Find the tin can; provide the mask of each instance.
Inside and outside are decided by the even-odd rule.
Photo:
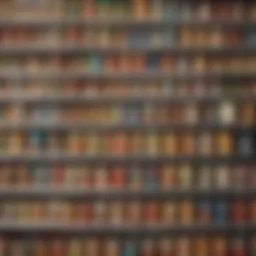
[[[215,185],[217,189],[228,189],[230,186],[231,173],[228,167],[226,166],[217,166],[215,170]]]
[[[187,106],[185,111],[184,122],[185,122],[189,124],[194,125],[198,123],[199,118],[199,114],[198,107],[194,104]]]
[[[105,166],[103,166],[96,168],[94,171],[94,187],[97,189],[107,189],[109,185],[109,174]]]
[[[142,206],[140,202],[132,201],[133,202],[129,202],[127,206],[127,221],[130,223],[128,224],[136,225],[141,224],[142,216]]]
[[[150,168],[150,166],[146,173],[145,181],[145,185],[146,189],[152,190],[153,191],[158,189],[159,185],[159,181],[156,169],[154,168]]]
[[[110,222],[115,225],[121,225],[123,221],[124,217],[124,213],[123,204],[120,202],[115,202],[111,204],[110,209],[110,214],[109,219],[110,217]]]
[[[252,131],[242,131],[238,136],[238,142],[237,149],[238,153],[242,156],[251,156],[253,155],[255,151],[254,147],[254,135]]]
[[[232,255],[237,256],[248,256],[247,251],[247,247],[246,243],[242,237],[237,237],[235,238],[234,238],[231,244],[231,251]]]
[[[178,215],[177,208],[177,204],[174,202],[165,202],[162,206],[162,214],[161,221],[163,221],[163,223],[170,224],[175,224],[175,223],[177,220]]]
[[[192,202],[188,201],[185,201],[180,203],[180,212],[179,217],[180,215],[180,221],[182,225],[189,225],[193,224],[194,218],[194,206]]]
[[[198,208],[198,221],[202,223],[208,224],[212,221],[213,217],[212,208],[211,202],[207,201],[203,201],[199,203]]]
[[[129,170],[129,176],[128,185],[131,190],[140,190],[142,189],[144,184],[144,180],[143,173],[139,166],[132,166]]]
[[[112,168],[110,176],[111,178],[111,187],[115,189],[121,189],[125,188],[127,182],[126,177],[127,172],[126,171],[123,166],[116,166],[118,167],[113,167],[113,170]]]
[[[138,246],[136,242],[132,240],[129,240],[124,243],[122,256],[133,256],[138,254]]]
[[[184,155],[188,155],[191,156],[195,155],[196,151],[196,142],[195,135],[191,133],[186,133],[188,134],[184,134],[181,136],[182,140],[182,152]]]
[[[176,170],[175,166],[168,165],[164,165],[162,168],[161,173],[161,189],[167,190],[175,188],[177,184],[177,168]]]
[[[236,110],[234,104],[231,102],[223,102],[219,107],[219,118],[221,123],[226,124],[233,124],[236,120]]]
[[[63,185],[65,181],[65,171],[64,167],[60,165],[57,165],[53,167],[52,172],[52,183],[53,187],[63,186]]]
[[[79,202],[74,205],[73,216],[76,223],[83,223],[81,224],[87,223],[91,223],[94,217],[93,212],[92,204],[87,202]]]
[[[226,224],[226,223],[228,219],[228,203],[224,200],[218,200],[214,205],[214,221],[219,224]]]
[[[182,237],[177,240],[176,248],[177,256],[190,256],[192,252],[192,246],[191,242],[188,238]]]
[[[156,204],[158,203],[154,201],[150,201],[146,203],[145,206],[144,214],[146,214],[146,222],[149,224],[157,224],[159,220],[160,215],[158,214],[160,213],[159,210],[159,204]]]
[[[83,255],[83,244],[81,240],[77,239],[71,239],[73,240],[69,241],[68,248],[68,252],[67,256],[79,256]]]
[[[147,18],[148,14],[148,6],[149,8],[148,4],[148,0],[133,0],[132,4],[133,8],[133,14],[135,19],[139,19],[139,20]]]
[[[195,255],[200,256],[205,256],[210,254],[209,247],[209,240],[206,238],[199,238],[198,239],[197,238],[195,242],[195,246],[194,250],[195,248],[194,252],[195,250]]]
[[[112,152],[113,154],[122,155],[127,154],[128,150],[128,144],[127,135],[123,133],[117,133],[112,135],[110,140],[112,140],[108,142],[111,143]]]
[[[107,217],[107,207],[106,203],[102,202],[95,202],[93,206],[93,213],[95,224],[101,224],[105,222]]]
[[[149,155],[154,156],[158,154],[159,152],[158,138],[159,138],[157,133],[153,133],[151,134],[147,134],[147,147],[146,145],[147,152]]]
[[[206,133],[204,133],[198,137],[197,150],[198,154],[202,155],[203,156],[211,156],[211,155],[213,152],[213,144],[212,137],[210,133],[204,132]]]
[[[36,240],[34,244],[35,250],[36,251],[34,255],[37,256],[48,256],[50,252],[49,251],[49,246],[47,242],[43,240]]]
[[[193,183],[193,172],[192,168],[188,165],[184,165],[180,167],[177,172],[179,175],[179,187],[183,189],[188,189],[192,187]]]
[[[195,72],[200,73],[205,72],[205,71],[207,67],[207,63],[205,57],[201,56],[197,57],[193,60],[193,68]]]
[[[255,121],[256,113],[254,104],[250,103],[245,103],[241,108],[241,118],[244,124],[251,124]]]
[[[255,200],[250,203],[250,208],[251,214],[250,214],[252,222],[256,222],[256,201]]]
[[[226,132],[222,132],[222,133],[217,134],[217,150],[219,155],[226,156],[231,156],[233,152],[234,148],[233,142],[233,138],[231,137],[230,133]]]
[[[160,61],[161,71],[165,72],[169,72],[173,69],[174,65],[174,61],[172,57],[170,56],[162,56],[161,60]]]
[[[119,241],[113,239],[112,241],[112,239],[108,239],[105,243],[104,250],[106,253],[106,255],[117,256],[121,255],[120,254],[120,245]]]
[[[54,239],[51,243],[51,254],[49,255],[56,256],[61,256],[66,255],[66,250],[65,241],[58,239]]]
[[[164,153],[168,155],[173,156],[177,155],[179,153],[178,150],[178,139],[176,135],[172,133],[168,133],[170,134],[165,134],[163,138],[164,149]]]
[[[101,245],[99,240],[95,238],[92,238],[88,239],[85,243],[85,253],[86,251],[85,255],[89,255],[98,256],[102,255],[101,252]]]
[[[159,240],[158,246],[159,252],[159,256],[174,256],[175,250],[174,251],[175,246],[174,245],[173,240],[167,238],[163,238]]]
[[[4,256],[8,254],[7,249],[8,251],[8,244],[6,240],[7,239],[5,239],[2,237],[0,237],[0,256]],[[127,256],[129,256],[128,254]]]
[[[200,3],[197,10],[197,14],[200,20],[205,21],[207,21],[211,19],[211,3],[209,1],[205,1]]]
[[[142,242],[141,247],[142,255],[147,256],[154,256],[155,254],[155,245],[153,241],[154,240],[147,239],[143,241]]]
[[[13,185],[11,179],[11,171],[12,167],[9,165],[1,165],[0,168],[0,185],[1,187],[5,187],[12,186]]]
[[[237,200],[233,203],[232,208],[232,214],[234,223],[239,223],[237,224],[244,223],[248,218],[248,211],[247,204],[243,201]]]
[[[203,166],[198,169],[197,178],[197,184],[200,189],[202,189],[206,190],[211,189],[212,185],[212,177],[213,179],[212,168],[211,170],[210,166]]]
[[[226,256],[228,255],[228,249],[227,240],[223,237],[217,237],[219,238],[215,238],[212,243],[211,251],[213,252],[213,255]]]
[[[233,171],[232,171],[234,175],[232,175],[232,184],[234,188],[238,189],[242,189],[248,186],[249,178],[249,167],[241,165],[237,165],[232,167]]]
[[[87,150],[87,154],[92,155],[96,155],[98,152],[98,147],[99,141],[98,143],[99,138],[98,134],[93,133],[91,134],[87,134],[87,145],[88,143]]]

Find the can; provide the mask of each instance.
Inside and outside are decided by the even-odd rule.
[[[13,167],[9,165],[1,165],[0,168],[0,186],[3,187],[8,187],[13,185],[11,179],[11,170]]]
[[[104,190],[108,188],[109,184],[109,174],[106,168],[106,166],[100,166],[95,169],[93,174],[94,176],[94,185],[95,189],[102,189]]]
[[[138,247],[137,242],[136,242],[132,240],[127,240],[129,241],[125,241],[123,246],[122,253],[121,255],[124,256],[133,256],[138,255]]]
[[[99,143],[99,138],[98,134],[92,133],[88,134],[87,135],[87,145],[88,143],[87,150],[87,154],[90,155],[97,155],[98,151]]]
[[[207,224],[211,223],[211,222],[213,218],[212,205],[210,201],[203,201],[199,203],[198,208],[198,221],[201,223]]]
[[[110,138],[110,140],[109,142],[111,146],[110,148],[113,149],[110,151],[112,151],[111,153],[119,155],[123,155],[128,153],[128,141],[127,134],[121,133],[115,133],[117,134],[113,134]]]
[[[255,120],[256,113],[255,109],[255,105],[252,103],[244,103],[241,107],[241,111],[240,115],[241,113],[240,121],[242,118],[243,123],[248,125],[253,124],[253,123]]]
[[[55,256],[61,256],[66,255],[67,249],[66,251],[65,241],[56,238],[51,241],[50,251],[51,251],[50,255]]]
[[[193,125],[197,124],[199,119],[199,113],[197,105],[193,104],[192,104],[188,106],[187,106],[185,110],[184,123],[187,123]]]
[[[109,239],[105,242],[105,246],[103,247],[105,252],[106,252],[106,255],[117,256],[121,255],[120,254],[120,244],[118,240],[110,239]]]
[[[254,139],[254,135],[252,131],[242,131],[238,136],[238,142],[237,149],[238,153],[242,156],[253,156],[254,152],[255,152]]]
[[[141,248],[142,255],[147,256],[155,256],[156,251],[155,253],[155,251],[156,247],[155,249],[155,244],[153,240],[149,239],[146,239],[142,241]]]
[[[44,240],[40,239],[39,241],[39,239],[34,242],[35,254],[33,255],[38,256],[48,256],[49,254],[49,247],[48,243]]]
[[[110,222],[114,225],[119,225],[123,224],[124,218],[124,213],[123,204],[120,202],[115,202],[111,204],[109,208],[110,212],[109,211],[110,217],[109,215]],[[111,255],[113,254],[108,254]]]
[[[251,246],[250,250],[251,256],[255,256],[256,254],[256,236],[254,236],[251,240]]]
[[[211,3],[208,1],[204,1],[206,2],[201,2],[198,7],[197,14],[200,20],[203,21],[207,21],[211,19]]]
[[[183,225],[189,225],[193,224],[194,220],[194,206],[192,202],[190,201],[185,201],[180,203],[180,208],[179,206],[180,214],[179,212],[180,223]]]
[[[197,150],[198,154],[199,154],[203,156],[211,156],[211,155],[213,152],[213,144],[212,137],[210,133],[208,133],[206,132],[198,136]]]
[[[93,220],[94,216],[93,214],[92,203],[86,202],[78,202],[76,203],[75,203],[73,211],[73,217],[76,223],[80,223],[82,224],[91,223]]]
[[[192,252],[192,247],[191,240],[189,238],[183,237],[177,240],[176,246],[176,250],[177,256],[189,256],[193,254],[191,254]]]
[[[110,174],[111,180],[111,188],[116,189],[124,189],[127,184],[126,175],[127,173],[123,166],[113,166],[115,167],[111,168]]]
[[[135,19],[139,19],[139,20],[147,18],[148,14],[148,6],[149,8],[148,4],[148,0],[133,0],[132,4],[133,8],[133,15]]]
[[[178,213],[177,208],[177,204],[174,202],[168,201],[170,202],[167,202],[163,203],[161,211],[161,220],[163,223],[170,224],[175,224],[176,220],[177,222]]]
[[[56,165],[56,167],[55,165],[51,171],[52,171],[52,186],[55,188],[59,186],[63,186],[65,181],[65,171],[64,167],[60,165]]]
[[[104,202],[95,202],[93,205],[93,212],[94,220],[95,224],[99,225],[105,222],[107,217],[107,204]]]
[[[232,180],[232,184],[234,188],[238,189],[242,189],[248,186],[249,180],[249,174],[251,170],[248,169],[251,168],[255,168],[253,167],[249,167],[241,165],[237,165],[232,167],[233,171]],[[253,169],[252,172],[253,174]]]
[[[83,255],[83,242],[81,240],[77,239],[71,239],[73,240],[69,241],[68,246],[68,251],[67,256],[79,256]]]
[[[179,154],[178,149],[178,135],[177,137],[174,133],[171,133],[163,135],[164,153],[170,156],[177,156],[175,155]]]
[[[136,225],[141,224],[142,218],[142,206],[140,202],[134,201],[130,201],[132,202],[128,202],[127,207],[127,220],[130,226],[131,225]]]
[[[227,132],[217,133],[217,151],[219,155],[224,156],[231,156],[234,150],[234,145],[232,136]]]
[[[212,168],[209,166],[203,166],[199,168],[197,172],[197,186],[201,189],[207,190],[211,189],[213,185],[212,182],[213,176],[212,172],[213,172]]]
[[[150,168],[146,171],[145,184],[145,188],[150,190],[153,191],[158,189],[159,187],[159,181],[156,168],[152,168],[148,167]]]
[[[179,188],[184,189],[188,189],[192,187],[193,185],[193,172],[192,168],[188,165],[184,165],[179,168],[178,168],[177,172],[179,175]]]
[[[131,166],[128,173],[129,173],[128,184],[129,188],[132,190],[141,190],[143,188],[144,182],[143,171],[142,171],[140,166]]]
[[[226,224],[226,223],[228,219],[228,206],[227,201],[223,200],[219,200],[215,202],[214,207],[214,221],[218,224]]]
[[[146,202],[144,206],[144,213],[147,225],[148,224],[157,224],[159,220],[160,215],[159,208],[159,204],[157,202],[153,201],[148,201],[150,202]]]
[[[255,224],[256,220],[256,200],[250,202],[250,206],[251,214],[250,214],[252,222],[254,222]]]
[[[147,145],[146,147],[148,155],[153,156],[157,155],[159,152],[159,143],[158,138],[159,138],[157,133],[149,133],[151,134],[147,134]]]
[[[206,238],[200,238],[196,239],[195,243],[194,252],[196,256],[205,256],[210,254],[209,245],[209,240]]]
[[[228,248],[227,241],[225,237],[217,237],[219,238],[215,238],[212,243],[211,252],[212,250],[213,255],[224,256],[228,256]]]
[[[196,142],[195,135],[191,133],[186,133],[188,134],[183,134],[181,135],[182,143],[182,152],[184,155],[188,155],[191,156],[195,155],[196,151]]]
[[[8,255],[8,244],[5,238],[1,237],[0,238],[0,256],[4,256]],[[128,254],[127,256],[129,256]]]
[[[246,221],[248,218],[248,209],[247,205],[244,201],[238,200],[237,200],[233,203],[232,208],[232,214],[234,223],[236,223],[240,224],[246,222]]]
[[[226,166],[222,165],[224,166],[218,166],[216,167],[214,172],[215,176],[215,187],[218,189],[228,189],[230,186],[231,174],[230,169]]]
[[[99,256],[103,254],[101,254],[102,248],[99,239],[95,238],[91,238],[85,241],[85,253],[86,251],[85,255]]]
[[[236,109],[233,103],[227,101],[220,104],[219,109],[219,119],[222,124],[233,124],[236,120]]]
[[[177,183],[177,168],[175,166],[169,165],[164,165],[161,169],[161,189],[166,190],[172,189],[176,187]]]
[[[158,243],[159,256],[172,256],[176,255],[174,254],[175,252],[175,248],[173,240],[172,240],[168,238],[161,238]]]

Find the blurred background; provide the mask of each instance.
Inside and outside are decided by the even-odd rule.
[[[256,255],[256,72],[256,2],[239,0],[221,1],[198,0],[0,0],[0,256],[219,256],[245,256]]]

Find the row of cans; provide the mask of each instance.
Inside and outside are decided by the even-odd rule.
[[[204,191],[215,190],[254,188],[256,187],[256,170],[255,166],[227,166],[223,165],[217,166],[204,166],[195,168],[189,165],[185,165],[177,166],[173,165],[153,166],[109,166],[56,165],[50,166],[1,165],[0,170],[0,187],[5,188],[19,187],[26,188],[33,188],[37,187],[57,189],[61,188],[66,189],[82,189],[86,190],[91,189],[107,191],[113,189],[126,189],[123,191],[136,191],[143,190],[158,191],[162,190],[166,191],[175,189],[179,190],[186,189],[200,189]]]
[[[200,135],[189,132],[173,132],[169,133],[159,132],[121,132],[107,133],[69,132],[49,133],[42,131],[36,131],[32,132],[10,132],[2,133],[0,137],[0,151],[2,155],[8,154],[15,155],[27,155],[25,154],[37,155],[42,153],[46,154],[61,154],[75,156],[87,155],[106,156],[131,156],[135,155],[150,156],[171,156],[175,157],[186,156],[225,156],[253,156],[256,152],[255,134],[252,132],[247,132],[235,136],[229,132],[204,133]]]
[[[63,58],[57,57],[58,53],[56,53],[47,58],[37,57],[13,57],[1,58],[0,63],[0,71],[4,73],[23,72],[26,74],[51,73],[68,72],[76,74],[110,74],[118,72],[116,71],[126,74],[138,74],[148,72],[162,72],[163,74],[176,73],[176,72],[184,74],[194,72],[201,74],[204,72],[254,72],[256,69],[256,58],[254,54],[233,55],[216,55],[204,55],[201,53],[196,53],[192,56],[176,56],[164,53],[146,53],[146,54],[123,53],[106,55],[98,53],[94,54],[90,53],[83,56],[80,53],[79,56],[73,55]]]
[[[19,200],[2,200],[0,203],[0,223],[4,223],[8,222],[22,224],[48,224],[53,225],[58,224],[63,225],[70,224],[84,224],[89,226],[106,225],[114,225],[120,228],[127,226],[134,228],[138,226],[156,225],[158,227],[165,225],[179,225],[184,226],[202,224],[232,224],[255,223],[256,219],[256,201],[239,199],[231,200],[224,199],[210,200],[197,200],[197,201],[185,199],[171,200],[149,200],[137,201],[133,199],[129,200],[112,200],[108,201],[100,200],[84,200],[78,199],[76,200]]]
[[[0,27],[0,45],[6,45],[9,47],[14,47],[18,45],[36,46],[45,45],[49,46],[54,45],[64,46],[69,44],[104,47],[141,47],[145,46],[152,47],[168,47],[172,46],[191,47],[214,47],[252,45],[256,40],[256,35],[254,30],[241,31],[238,29],[223,30],[219,29],[204,30],[201,28],[190,28],[178,30],[166,30],[140,29],[136,28],[130,29],[105,28],[97,29],[93,28],[89,29],[84,29],[73,27],[66,30],[38,30],[29,28],[9,29],[11,28],[1,29]]]
[[[0,9],[3,10],[0,14],[5,18],[14,17],[19,20],[34,20],[51,18],[52,19],[71,18],[80,17],[89,19],[91,18],[112,19],[129,18],[142,20],[145,19],[190,20],[197,19],[201,21],[214,20],[238,19],[249,18],[254,19],[256,16],[256,8],[253,1],[249,2],[237,1],[228,2],[196,1],[192,1],[162,0],[120,0],[116,1],[102,0],[64,0],[57,0],[53,2],[49,0],[14,0],[10,1],[1,1]]]
[[[26,238],[6,239],[2,238],[0,244],[0,255],[3,256],[60,256],[81,256],[88,255],[99,256],[103,255],[112,256],[207,256],[205,255],[214,256],[252,256],[256,255],[256,238],[251,238],[250,240],[246,241],[243,237],[239,236],[229,238],[221,236],[211,238],[199,237],[192,238],[182,237],[176,239],[165,237],[156,239],[148,238],[139,241],[133,238],[119,239],[121,238],[100,238],[96,237],[82,238],[60,238],[56,237],[39,239],[39,238],[30,239]]]
[[[198,96],[202,97],[207,96],[234,95],[234,96],[241,95],[252,94],[256,95],[256,83],[250,82],[244,82],[239,84],[235,83],[231,86],[227,86],[219,81],[208,83],[201,80],[194,82],[190,82],[184,81],[180,83],[173,81],[157,81],[153,82],[149,81],[146,86],[140,82],[108,82],[104,81],[98,82],[97,81],[93,82],[74,81],[60,83],[60,82],[51,83],[41,82],[43,83],[27,82],[15,84],[14,82],[3,79],[0,82],[0,99],[12,96],[20,97],[26,94],[33,95],[36,97],[57,96],[59,97],[64,96],[70,96],[83,95],[87,97],[118,97],[127,98],[132,97],[136,98],[141,97],[147,97],[151,98],[156,96],[160,97],[175,96]],[[240,109],[244,108],[243,104],[241,104]],[[249,106],[245,108],[250,108]]]
[[[64,97],[63,102],[55,102],[54,98],[48,102],[40,102],[40,97],[38,97],[39,102],[35,103],[29,101],[29,97],[26,105],[18,102],[6,103],[1,104],[0,109],[0,122],[21,123],[26,119],[26,123],[31,123],[64,124],[72,124],[76,125],[80,124],[93,125],[120,125],[124,124],[131,125],[141,124],[167,125],[180,125],[178,124],[191,125],[209,124],[226,125],[243,124],[245,127],[254,125],[256,120],[256,107],[255,103],[249,100],[246,102],[237,102],[229,100],[217,102],[204,102],[203,100],[196,103],[183,100],[173,102],[167,98],[160,97],[158,102],[151,101],[152,97],[145,98],[145,100],[136,99],[133,97],[128,97],[126,102],[120,102],[121,98],[117,98],[107,104],[103,101],[96,104],[93,102],[86,103],[76,102],[76,96],[72,96],[70,101]],[[159,102],[161,98],[164,102]]]

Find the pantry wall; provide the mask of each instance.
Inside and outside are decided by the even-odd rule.
[[[187,0],[0,0],[0,256],[179,256],[243,256],[256,255],[256,47],[256,2],[237,0],[225,1]]]

